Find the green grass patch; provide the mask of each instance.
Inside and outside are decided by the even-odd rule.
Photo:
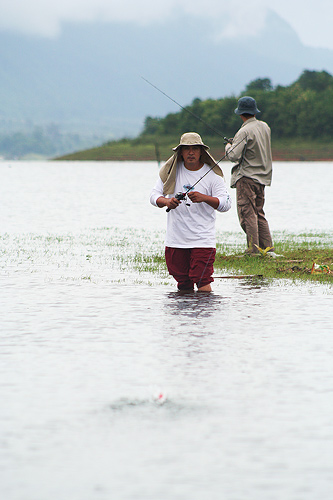
[[[274,234],[275,252],[279,257],[273,258],[268,255],[248,256],[244,255],[244,243],[233,242],[230,234],[227,243],[217,243],[217,252],[214,267],[216,276],[221,275],[259,275],[269,279],[285,279],[307,281],[333,284],[333,234],[320,233],[294,234],[282,232]],[[152,272],[167,272],[163,254],[149,256],[150,264],[148,269]],[[316,269],[316,273],[311,273],[313,264],[317,266],[327,266],[329,273]]]
[[[241,252],[229,252],[226,244],[224,247],[217,247],[217,253],[215,263],[215,270],[223,270],[233,274],[256,275],[261,275],[267,278],[282,278],[333,283],[333,235],[319,233],[297,234],[291,234],[281,233],[278,235],[274,235],[274,242],[275,253],[280,256],[276,258],[261,254],[254,256],[248,256]],[[314,263],[316,268],[314,273],[312,273]],[[320,266],[328,266],[322,269],[316,267]]]

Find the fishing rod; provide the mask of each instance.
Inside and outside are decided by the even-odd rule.
[[[200,117],[188,109],[184,107],[179,103],[155,85],[141,75],[142,79],[170,100],[179,106],[183,110],[187,112],[194,117],[200,121],[211,130],[217,134],[224,139],[225,144],[229,143],[232,144],[232,140],[227,138],[216,129],[207,123]],[[202,179],[206,175],[227,156],[227,153],[215,164],[197,181],[184,193],[177,193],[175,196],[176,199],[180,201],[184,199],[189,191],[192,190],[195,185],[199,183]],[[247,138],[246,135],[238,144],[234,145],[232,149],[229,150],[229,152],[236,148],[241,142]],[[165,211],[169,212],[171,209],[169,208]]]
[[[188,113],[200,121],[207,127],[212,131],[224,139],[224,141],[229,142],[230,142],[222,133],[204,121],[201,117],[197,115],[187,108],[184,107],[175,100],[168,95],[163,91],[160,89],[155,85],[142,76],[141,77],[142,79],[170,100],[179,106],[180,108]]]
[[[177,193],[174,197],[178,200],[180,201],[185,199],[188,192],[192,190],[198,183],[224,159],[226,158],[228,154],[232,151],[240,144],[245,140],[247,139],[247,135],[242,139],[224,154],[222,158],[217,162],[200,178],[191,186],[184,192],[185,193],[181,192]],[[168,208],[167,207],[166,212],[168,212],[172,209]]]

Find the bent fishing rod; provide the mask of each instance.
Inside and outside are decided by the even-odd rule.
[[[222,133],[213,127],[211,126],[206,122],[199,116],[194,113],[190,110],[188,108],[184,107],[175,100],[172,98],[159,88],[148,80],[142,76],[141,77],[142,79],[170,100],[179,106],[180,108],[188,113],[200,121],[207,127],[212,131],[224,139],[225,143],[231,141],[225,137]]]
[[[217,162],[201,177],[191,186],[184,192],[177,193],[174,197],[178,200],[180,201],[185,199],[187,194],[208,174],[209,173],[223,160],[227,157],[228,153],[232,151],[240,144],[245,140],[247,139],[247,135],[242,139],[224,154],[222,158]],[[167,207],[166,212],[168,212],[172,209],[168,208]]]

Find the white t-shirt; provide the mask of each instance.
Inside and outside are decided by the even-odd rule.
[[[172,209],[167,214],[167,228],[166,232],[165,245],[174,248],[210,248],[216,246],[215,233],[215,227],[216,211],[210,206],[206,203],[192,203],[187,196],[176,209]],[[211,171],[196,184],[193,190],[219,199],[219,204],[217,211],[221,212],[225,212],[229,210],[231,206],[231,200],[227,190],[225,182],[222,177]],[[202,168],[196,171],[191,171],[185,168],[183,162],[177,165],[175,191],[174,195],[168,195],[169,198],[174,197],[176,193],[180,192],[184,193],[200,179],[211,168],[205,163]],[[157,207],[156,201],[160,196],[164,196],[162,180],[159,177],[157,182],[151,193],[150,202]]]

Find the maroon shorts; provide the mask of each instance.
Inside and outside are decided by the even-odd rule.
[[[212,277],[214,270],[213,265],[215,260],[216,248],[177,248],[165,247],[165,255],[167,267],[170,275],[174,277],[177,282],[179,290],[193,289],[195,283],[199,289],[200,288],[214,281]]]

